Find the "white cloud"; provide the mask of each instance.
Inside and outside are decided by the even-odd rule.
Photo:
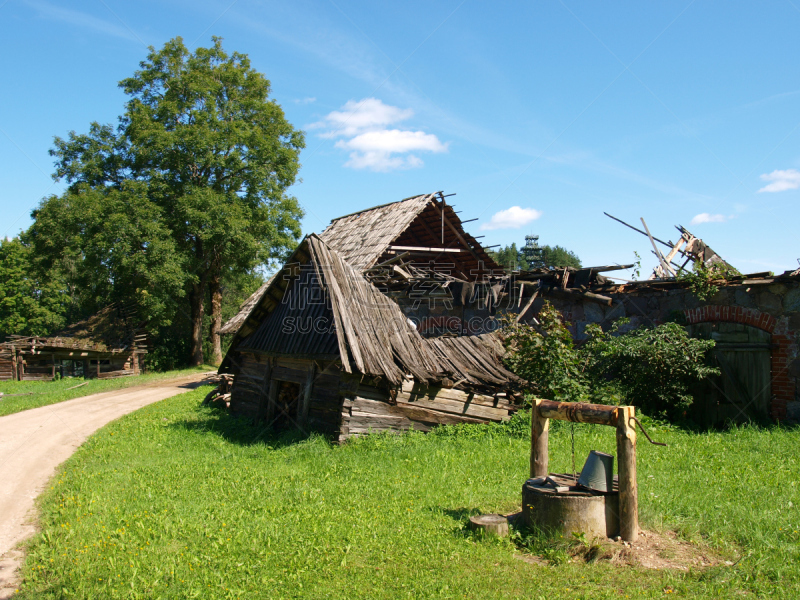
[[[384,104],[380,99],[367,98],[360,101],[349,101],[338,111],[331,112],[321,121],[308,125],[312,129],[324,129],[320,136],[324,138],[341,138],[334,144],[337,148],[351,150],[350,157],[345,166],[356,169],[367,169],[384,172],[399,169],[421,167],[424,161],[410,152],[429,152],[440,153],[448,151],[448,144],[440,141],[436,135],[421,131],[403,130],[389,127],[413,116],[413,111]]]
[[[393,156],[385,153],[377,152],[369,152],[359,153],[355,152],[350,154],[350,157],[344,166],[356,169],[368,169],[379,172],[388,172],[394,170],[406,169],[419,167],[423,165],[423,161],[414,155],[409,155],[405,157],[399,156]]]
[[[508,209],[500,211],[494,214],[489,222],[481,225],[481,230],[510,229],[510,228],[517,229],[539,218],[543,212],[530,208],[522,208],[518,206],[513,206]]]
[[[763,174],[759,177],[764,181],[773,182],[758,190],[758,192],[778,192],[800,188],[800,171],[793,169],[775,170],[771,173],[767,174]]]
[[[694,225],[706,223],[721,223],[726,221],[729,219],[725,215],[719,214],[700,213],[694,216],[689,224]]]
[[[304,105],[310,104],[316,102],[316,97],[304,97],[306,98],[296,99],[295,98],[294,103]]]
[[[434,134],[427,134],[422,131],[408,131],[394,129],[373,131],[361,134],[349,140],[341,140],[336,143],[336,147],[350,149],[365,152],[374,151],[392,153],[402,153],[420,150],[434,152],[444,152],[448,148]]]
[[[329,130],[321,135],[324,137],[354,136],[366,131],[383,128],[409,118],[413,115],[413,111],[409,109],[402,109],[384,104],[381,100],[373,98],[366,98],[360,101],[349,100],[339,111],[334,111],[328,114],[323,121],[311,124],[308,128],[325,128]]]

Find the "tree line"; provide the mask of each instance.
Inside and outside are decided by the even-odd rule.
[[[495,261],[509,271],[518,270],[526,270],[530,268],[529,263],[522,250],[517,248],[516,243],[512,243],[495,251],[489,251],[489,253]],[[541,246],[543,260],[546,267],[566,267],[581,268],[582,264],[578,256],[573,252],[559,245],[552,246],[548,245]]]
[[[288,122],[281,107],[270,97],[270,82],[252,67],[246,54],[226,52],[216,36],[211,47],[190,52],[179,36],[157,50],[151,47],[139,70],[118,84],[129,98],[115,125],[92,122],[85,133],[70,132],[65,138],[56,137],[50,153],[55,163],[54,179],[67,183],[64,193],[44,198],[32,213],[33,224],[17,238],[0,242],[0,334],[47,335],[114,302],[136,306],[155,344],[149,360],[154,368],[222,361],[222,345],[219,330],[224,319],[232,315],[240,303],[262,283],[264,266],[285,259],[300,238],[303,212],[296,198],[286,191],[296,182],[305,135]]]

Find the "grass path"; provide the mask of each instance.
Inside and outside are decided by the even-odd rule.
[[[156,403],[112,423],[93,436],[64,466],[41,500],[41,533],[30,543],[20,598],[587,598],[738,597],[742,595],[800,598],[800,545],[798,516],[800,468],[796,458],[800,430],[744,428],[723,433],[696,434],[655,427],[649,433],[670,445],[666,449],[640,443],[639,462],[640,500],[644,525],[677,529],[685,537],[713,546],[737,565],[685,572],[652,571],[601,564],[534,565],[523,562],[509,540],[478,540],[463,530],[467,516],[475,513],[515,510],[528,461],[527,425],[447,428],[434,435],[373,436],[339,447],[320,438],[258,437],[258,431],[223,414],[199,407],[203,389]],[[591,448],[613,452],[614,434],[607,427],[576,427],[576,458],[580,464]],[[550,435],[552,470],[569,470],[570,428],[555,426]]]
[[[57,403],[97,393],[154,383],[197,373],[216,371],[216,367],[205,365],[179,370],[108,379],[93,379],[87,380],[72,378],[49,381],[0,381],[0,416],[11,414],[24,410]]]

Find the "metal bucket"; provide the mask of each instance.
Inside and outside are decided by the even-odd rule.
[[[613,474],[614,456],[593,450],[589,454],[582,470],[577,484],[588,489],[603,492],[609,492],[613,490]]]

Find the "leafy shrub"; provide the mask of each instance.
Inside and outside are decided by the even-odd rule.
[[[535,327],[523,324],[511,325],[505,329],[511,352],[506,359],[506,364],[514,373],[530,382],[536,395],[547,399],[563,401],[583,401],[589,394],[588,382],[584,369],[585,365],[575,347],[571,334],[561,322],[560,313],[548,303],[545,304],[537,317],[541,325]]]
[[[711,340],[702,340],[689,337],[685,329],[676,323],[667,323],[652,327],[641,327],[624,334],[619,334],[619,327],[628,320],[619,319],[607,333],[595,324],[589,331],[590,339],[579,351],[585,358],[593,384],[599,388],[614,384],[628,404],[636,405],[649,415],[674,420],[681,417],[692,403],[693,399],[689,391],[694,384],[710,375],[719,374],[718,370],[707,365],[706,354],[716,344]]]
[[[546,302],[538,317],[540,326],[516,324],[506,328],[508,345],[511,352],[506,361],[508,367],[531,383],[532,391],[540,397],[561,401],[577,401],[607,404],[632,404],[650,416],[675,420],[681,418],[693,400],[689,390],[693,384],[718,371],[706,364],[705,356],[715,342],[690,338],[685,329],[675,322],[651,327],[642,327],[623,334],[619,329],[629,321],[621,318],[605,333],[599,325],[587,326],[588,341],[577,346],[555,307]]]

